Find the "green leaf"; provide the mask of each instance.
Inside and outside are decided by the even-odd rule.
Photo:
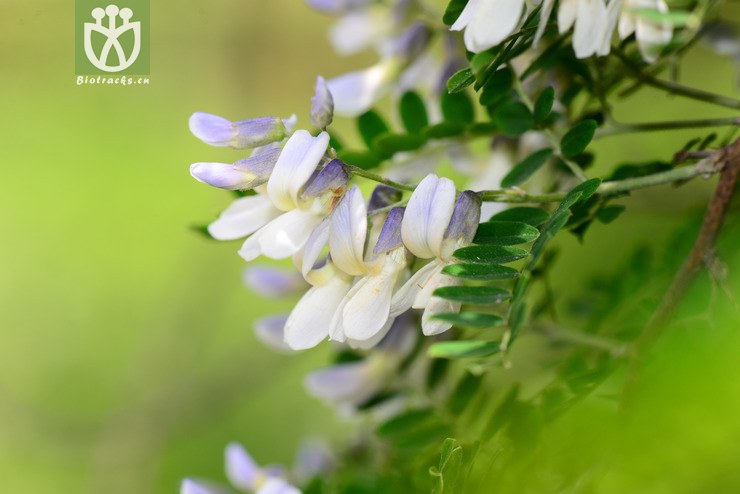
[[[609,224],[615,220],[625,211],[626,207],[621,205],[612,205],[602,208],[597,214],[597,219],[601,222],[605,224]]]
[[[473,74],[477,78],[488,68],[497,56],[497,52],[492,50],[487,50],[474,55],[470,63],[470,67]]]
[[[475,112],[473,104],[469,96],[466,92],[460,92],[452,94],[444,92],[441,95],[441,107],[444,120],[447,122],[459,124],[464,126],[473,123],[475,116]]]
[[[454,252],[454,257],[462,261],[479,264],[504,264],[524,258],[528,255],[527,251],[518,248],[489,245],[476,245],[461,248]]]
[[[534,111],[533,111],[535,120],[539,123],[543,122],[547,118],[551,111],[554,103],[555,93],[553,87],[547,87],[540,95],[536,101],[534,107]]]
[[[525,223],[506,221],[498,221],[490,222],[480,223],[473,242],[477,244],[506,246],[511,245],[517,245],[532,242],[539,236],[539,231],[534,227]]]
[[[474,312],[466,312],[435,314],[434,319],[451,323],[456,326],[477,329],[484,329],[501,326],[504,322],[504,319],[500,316],[493,314]]]
[[[475,78],[473,75],[472,70],[468,67],[457,72],[450,77],[447,82],[447,91],[450,93],[456,93],[462,91],[469,86],[475,82]]]
[[[412,134],[420,133],[423,128],[427,127],[429,123],[427,111],[423,100],[416,92],[410,91],[406,91],[401,98],[399,105],[400,116],[405,129]]]
[[[467,4],[469,0],[451,0],[448,5],[443,15],[443,23],[449,26],[453,24],[457,19]]]
[[[429,367],[426,384],[428,390],[432,390],[436,388],[440,383],[447,373],[449,366],[449,360],[432,360]]]
[[[557,209],[562,210],[584,202],[596,193],[601,184],[601,179],[597,178],[593,178],[582,183],[573,188],[565,197]]]
[[[498,342],[482,341],[447,341],[432,344],[429,348],[428,355],[432,358],[444,358],[448,359],[471,358],[476,358],[485,357],[496,354],[500,351],[500,346]]]
[[[407,411],[395,416],[378,426],[376,432],[379,437],[386,439],[396,439],[408,432],[410,429],[417,428],[423,424],[438,420],[433,410],[429,408],[422,409],[416,409]]]
[[[544,252],[544,249],[548,241],[552,239],[555,235],[567,222],[571,215],[570,209],[565,209],[562,211],[558,210],[543,227],[542,231],[539,237],[532,247],[531,252],[531,257],[529,265],[529,270],[533,269]],[[520,278],[519,283],[522,283],[522,278]]]
[[[447,286],[436,289],[432,295],[465,304],[485,305],[499,303],[510,298],[512,294],[508,291],[497,287],[485,286]]]
[[[390,157],[395,153],[401,151],[408,151],[417,149],[422,146],[425,142],[423,138],[417,135],[413,134],[384,133],[377,136],[373,143],[373,147],[381,156]]]
[[[448,122],[443,122],[428,127],[424,129],[423,133],[427,138],[434,139],[439,139],[457,136],[464,132],[465,128],[463,124]]]
[[[512,89],[515,75],[507,66],[496,71],[486,82],[483,86],[479,101],[481,105],[488,106],[496,103],[500,101],[510,94]]]
[[[470,402],[479,388],[482,382],[482,377],[468,372],[465,375],[458,384],[450,397],[448,401],[448,407],[451,413],[454,415],[461,413]]]
[[[529,130],[534,129],[534,119],[527,106],[520,102],[513,101],[505,104],[495,113],[494,120],[503,133],[512,136],[518,136]]]
[[[552,149],[547,148],[534,152],[512,168],[502,181],[501,186],[506,188],[514,186],[522,183],[528,179],[546,163],[553,153]]]
[[[374,139],[379,135],[388,132],[389,128],[382,118],[373,110],[368,111],[357,118],[357,127],[362,139],[368,148],[372,148]]]
[[[487,281],[516,278],[519,274],[519,271],[513,268],[494,264],[453,264],[445,267],[442,272],[459,278],[476,281]]]
[[[433,487],[432,494],[454,493],[462,492],[459,486],[463,460],[463,448],[459,445],[458,441],[452,438],[447,438],[442,445],[439,464],[438,468],[430,467],[430,474],[437,478]]]
[[[352,165],[365,169],[370,169],[380,165],[381,159],[377,154],[372,151],[360,151],[342,150],[337,153],[339,158],[346,163]]]
[[[573,157],[583,152],[587,147],[593,138],[598,123],[592,119],[587,119],[577,124],[566,133],[561,140],[560,145],[562,155],[566,157]]]
[[[549,214],[541,208],[522,206],[509,208],[491,217],[489,221],[513,221],[525,223],[535,227],[541,225],[549,218]]]

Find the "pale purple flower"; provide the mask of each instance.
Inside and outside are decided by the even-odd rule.
[[[303,381],[308,393],[338,408],[341,412],[349,414],[368,401],[391,384],[399,366],[415,345],[417,334],[408,318],[400,317],[395,320],[388,333],[368,356],[361,360],[343,363],[309,373]]]
[[[282,140],[287,136],[287,130],[283,121],[277,117],[264,117],[234,122],[219,116],[207,113],[197,112],[190,117],[189,126],[192,133],[206,143],[215,146],[224,146],[239,149],[246,149],[261,146]]]
[[[381,61],[366,69],[341,75],[326,82],[333,97],[335,113],[346,116],[356,116],[368,110],[389,91],[393,83],[410,63],[427,48],[431,37],[429,28],[423,24],[417,23],[408,28],[403,34],[384,43]]]
[[[225,450],[225,465],[226,475],[231,485],[240,492],[259,494],[301,494],[300,490],[288,483],[275,469],[267,468],[261,468],[241,445],[237,443],[230,443]],[[226,491],[203,484],[190,479],[185,479],[182,484],[180,494],[220,494]]]
[[[293,271],[288,271],[272,267],[262,266],[250,266],[244,270],[243,279],[244,283],[253,291],[265,297],[274,298],[278,298],[291,295],[299,291],[305,287],[305,282],[301,276]]]
[[[288,314],[279,314],[262,318],[255,322],[254,329],[255,336],[266,346],[272,350],[281,353],[292,353],[293,349],[285,342],[285,326],[288,318]]]

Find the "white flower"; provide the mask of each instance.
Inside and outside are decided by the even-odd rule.
[[[499,44],[515,31],[519,23],[524,6],[524,0],[470,0],[465,7],[456,21],[449,29],[455,31],[465,30],[464,39],[467,49],[476,53],[484,51]]]
[[[365,245],[368,233],[367,207],[359,189],[354,185],[348,192],[332,214],[329,227],[329,244],[331,259],[335,266],[349,276],[359,277],[339,305],[332,319],[330,333],[331,339],[348,342],[351,346],[366,347],[373,346],[386,334],[392,323],[391,304],[393,293],[406,267],[406,257],[399,233],[402,212],[400,208],[392,210],[379,232],[374,231],[366,253]]]
[[[460,279],[441,273],[445,266],[449,264],[456,249],[470,243],[476,231],[480,217],[480,200],[477,195],[469,191],[464,192],[455,200],[456,191],[453,181],[430,174],[417,187],[410,199],[403,219],[401,231],[403,242],[410,252],[420,258],[433,260],[416,272],[397,292],[393,300],[393,312],[403,311],[409,308],[424,309],[422,317],[422,330],[425,335],[434,335],[445,331],[451,327],[450,323],[433,319],[436,314],[460,311],[460,304],[434,296],[433,292],[438,288],[445,286],[453,286],[461,284]]]

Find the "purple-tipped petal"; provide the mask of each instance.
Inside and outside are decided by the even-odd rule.
[[[313,125],[324,130],[331,123],[333,119],[334,103],[332,95],[323,77],[318,76],[316,85],[315,94],[311,101],[312,104],[310,114],[310,118]]]
[[[201,112],[197,112],[192,115],[189,121],[189,126],[192,133],[197,137],[208,144],[215,146],[225,146],[237,149],[246,149],[265,145],[274,142],[282,140],[287,134],[285,126],[280,118],[274,117],[264,117],[234,122],[219,116]]]
[[[373,252],[376,256],[402,246],[403,242],[401,232],[401,227],[405,208],[401,207],[395,207],[389,212],[383,226],[377,242],[374,248]]]
[[[446,258],[450,256],[454,250],[461,246],[469,244],[472,240],[476,232],[480,222],[481,208],[481,199],[475,192],[467,190],[463,192],[458,196],[449,225],[444,235],[443,257]]]
[[[280,149],[268,149],[233,164],[213,163],[196,163],[190,166],[190,174],[200,182],[216,187],[229,190],[246,190],[254,188],[267,182],[280,153]]]
[[[376,393],[382,386],[374,376],[374,371],[371,360],[366,359],[361,361],[339,364],[334,366],[309,373],[305,378],[304,382],[307,392],[311,395],[333,405],[348,405],[354,407],[361,405]]]
[[[401,200],[403,194],[400,190],[390,186],[381,184],[376,186],[372,193],[368,206],[368,212],[371,213],[376,210],[393,204]]]
[[[246,285],[254,292],[265,297],[273,298],[277,298],[291,295],[305,288],[305,283],[300,275],[292,271],[287,271],[265,266],[253,266],[245,269],[243,279]]]
[[[250,173],[240,170],[235,169],[234,165],[221,163],[203,162],[191,164],[190,171],[191,176],[200,182],[211,186],[228,190],[246,190],[252,188],[255,177]]]
[[[243,490],[254,490],[257,482],[261,474],[260,468],[242,445],[234,442],[229,444],[225,451],[225,465],[227,477],[232,485],[237,488]]]
[[[328,192],[335,196],[340,196],[345,190],[349,180],[349,176],[342,161],[338,159],[333,159],[309,181],[302,195],[302,199],[318,198]]]

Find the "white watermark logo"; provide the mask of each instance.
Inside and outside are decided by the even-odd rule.
[[[133,16],[133,11],[129,8],[120,9],[115,5],[110,5],[103,9],[98,7],[92,10],[91,14],[96,23],[84,23],[84,50],[89,61],[97,68],[105,72],[120,72],[130,67],[137,59],[141,51],[141,22],[130,22]],[[133,32],[134,42],[130,53],[126,54],[119,38],[129,30]],[[103,35],[106,39],[99,53],[95,52],[92,40],[94,31]],[[109,58],[117,58],[118,65],[108,65]],[[118,16],[123,22],[118,26]],[[111,50],[115,53],[116,57],[111,57]],[[107,27],[103,22],[107,16]]]

